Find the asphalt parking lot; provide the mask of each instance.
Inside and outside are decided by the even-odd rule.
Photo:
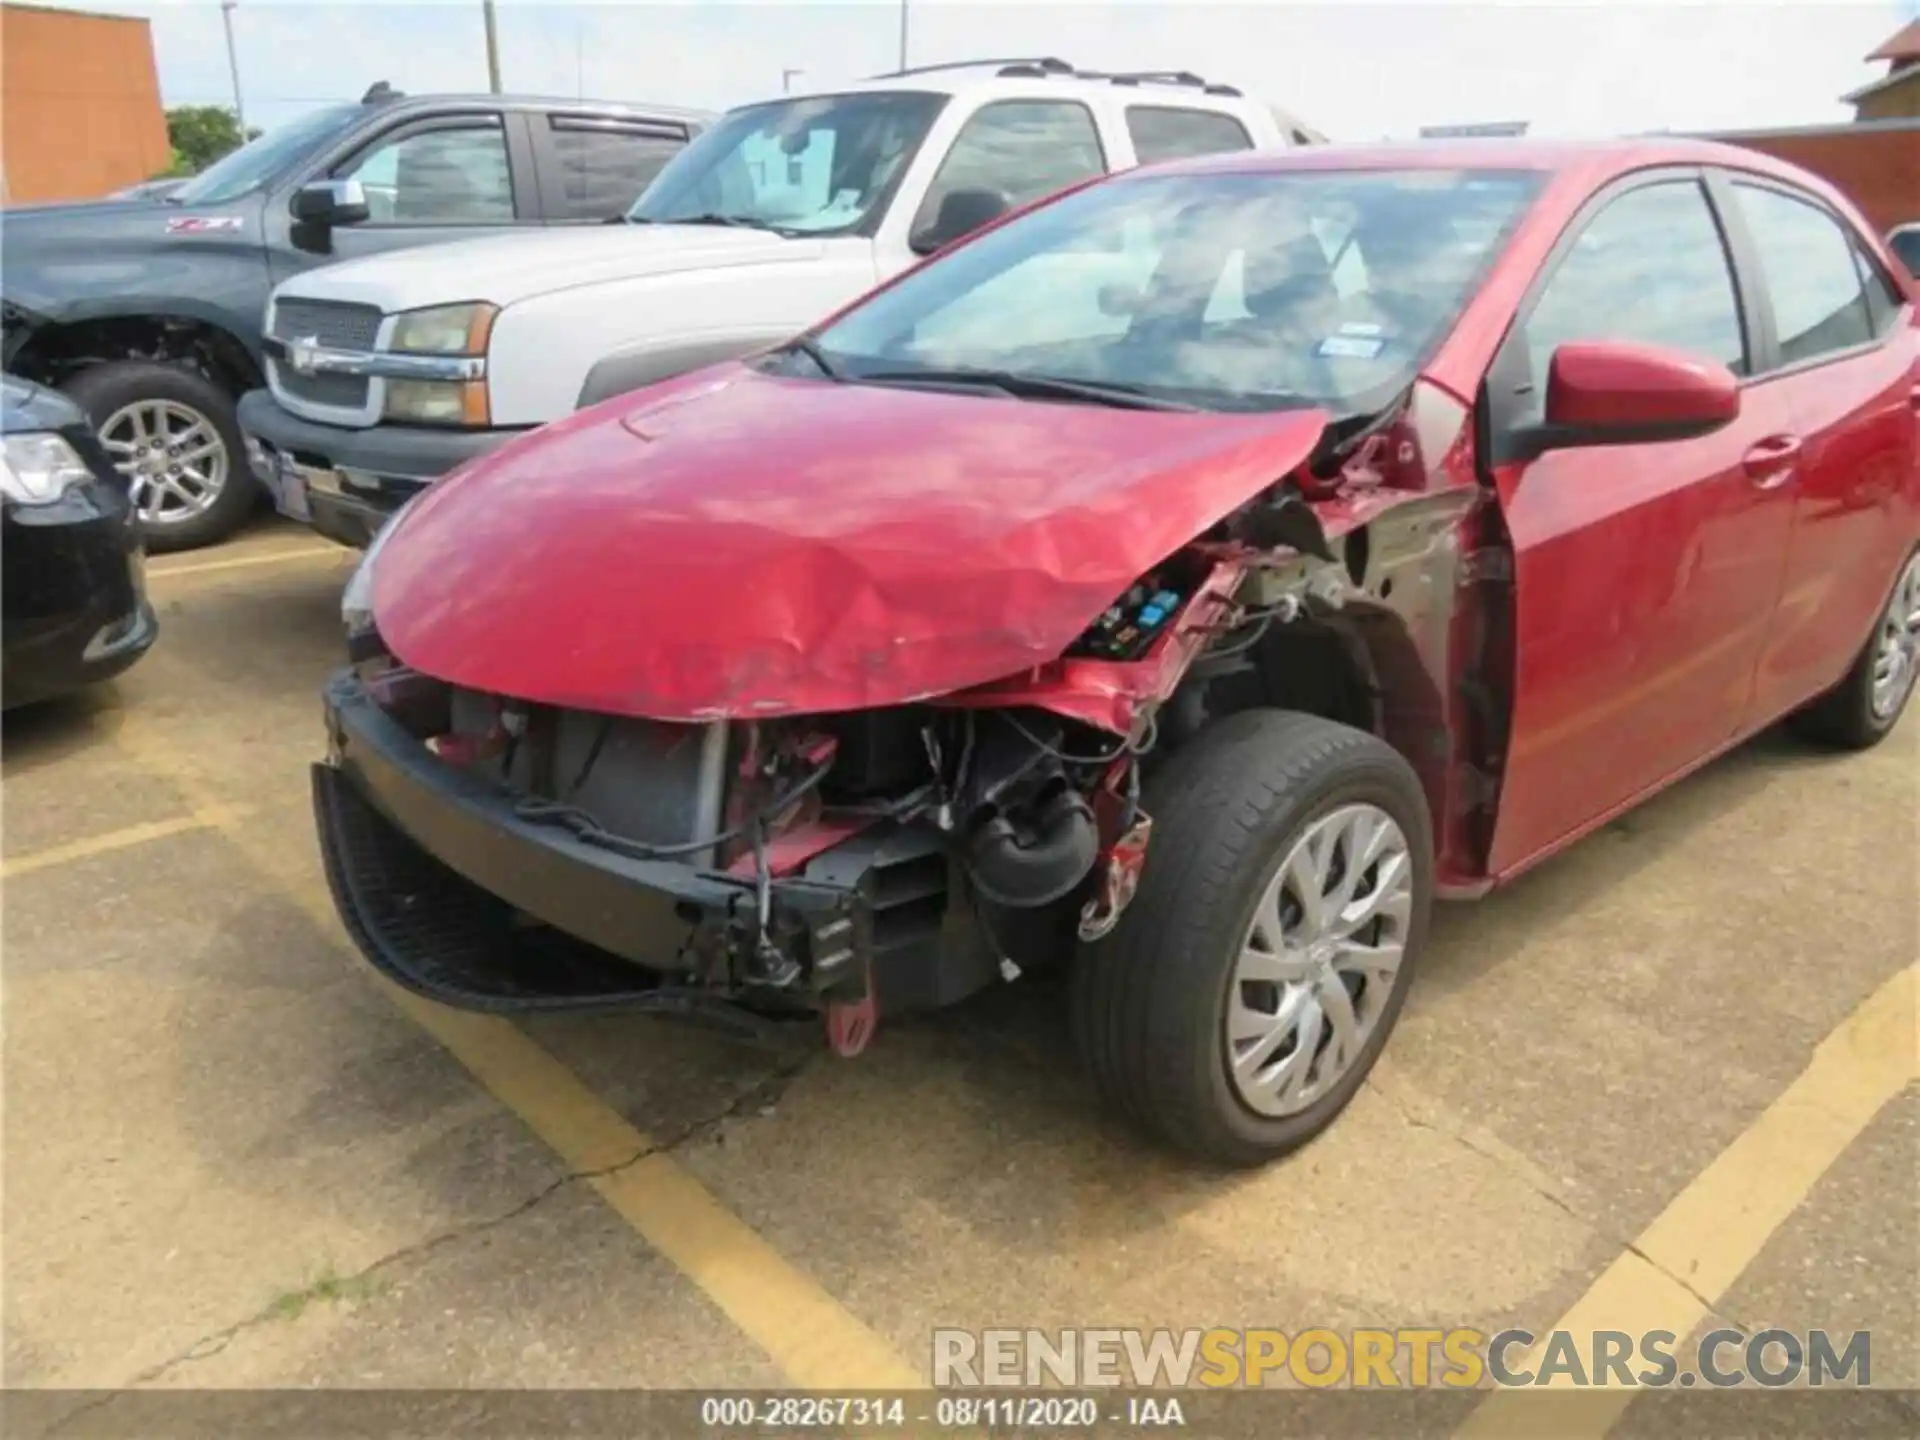
[[[1835,759],[1769,734],[1483,903],[1442,909],[1421,979],[1382,1064],[1340,1123],[1303,1153],[1258,1173],[1220,1176],[1162,1157],[1099,1113],[1073,1062],[1055,995],[1019,985],[937,1019],[889,1028],[858,1062],[801,1044],[776,1053],[645,1018],[510,1022],[449,1013],[400,995],[361,964],[332,916],[313,843],[305,766],[321,752],[317,688],[339,654],[337,596],[353,560],[298,531],[265,526],[229,546],[152,562],[161,643],[131,674],[95,695],[9,719],[5,733],[5,1381],[11,1388],[889,1386],[924,1380],[934,1326],[1550,1327],[1557,1321],[1690,1331],[1706,1323],[1873,1332],[1873,1386],[1920,1388],[1920,1098],[1914,1083],[1916,954],[1920,952],[1920,721],[1868,755]],[[1648,1399],[1620,1400],[1593,1432],[1660,1433]]]

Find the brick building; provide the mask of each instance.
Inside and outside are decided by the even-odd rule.
[[[1920,19],[1905,26],[1866,58],[1888,63],[1887,74],[1841,98],[1855,107],[1855,123],[1800,128],[1728,133],[1713,137],[1758,149],[1815,172],[1844,192],[1880,231],[1920,220]]]
[[[170,154],[148,20],[7,3],[0,5],[0,200],[12,204],[97,197],[154,175],[169,166]]]
[[[1868,56],[1867,61],[1886,61],[1889,69],[1884,76],[1846,95],[1843,99],[1855,106],[1857,121],[1897,118],[1920,118],[1920,18],[1907,25]]]

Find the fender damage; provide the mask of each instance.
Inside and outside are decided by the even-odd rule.
[[[1139,806],[1142,771],[1220,713],[1263,703],[1317,709],[1382,733],[1415,762],[1444,831],[1479,801],[1455,779],[1485,758],[1445,749],[1459,701],[1447,666],[1479,618],[1462,611],[1463,560],[1483,515],[1459,402],[1423,386],[1357,433],[1314,410],[1239,416],[1122,412],[904,389],[789,381],[731,364],[585,413],[492,455],[431,492],[398,523],[371,579],[382,658],[330,690],[331,763],[316,769],[316,801],[335,892],[366,952],[403,982],[470,1008],[617,1003],[746,1018],[824,1011],[837,1048],[858,1050],[878,1015],[941,1005],[1114,922],[1150,852],[1150,819]],[[423,922],[422,894],[498,923]],[[463,955],[419,955],[421,933],[468,935]]]

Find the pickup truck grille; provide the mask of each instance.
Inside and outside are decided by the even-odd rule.
[[[378,307],[285,297],[275,304],[273,336],[284,341],[305,340],[323,347],[344,350],[369,351],[373,349],[383,316]]]
[[[369,397],[369,381],[365,377],[335,374],[302,375],[283,365],[277,365],[276,372],[279,389],[292,398],[316,405],[339,408],[358,409],[366,405]]]

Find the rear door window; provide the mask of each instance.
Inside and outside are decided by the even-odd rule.
[[[549,150],[559,175],[552,219],[602,221],[622,216],[669,160],[687,145],[686,136],[590,117],[548,116]]]
[[[1850,236],[1866,294],[1873,333],[1877,337],[1885,335],[1892,327],[1905,301],[1904,296],[1883,269],[1879,261],[1856,236]]]
[[[1738,181],[1733,186],[1752,237],[1773,307],[1781,364],[1794,365],[1871,342],[1876,331],[1851,237],[1834,216],[1819,204],[1769,187]]]
[[[1166,106],[1132,106],[1126,110],[1126,123],[1138,161],[1142,165],[1181,158],[1251,149],[1254,145],[1244,126],[1234,117],[1217,112]]]

